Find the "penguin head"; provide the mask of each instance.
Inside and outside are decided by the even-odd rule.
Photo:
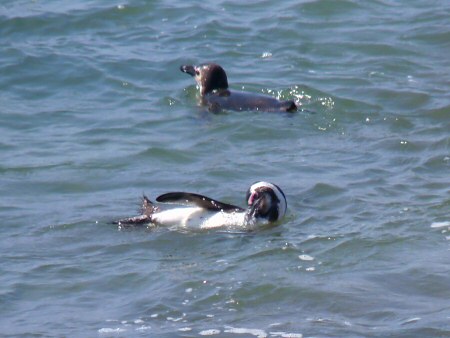
[[[194,77],[196,81],[200,88],[201,96],[205,95],[215,90],[227,89],[228,85],[227,76],[224,70],[220,65],[213,63],[207,63],[196,66],[194,65],[182,65],[179,69],[183,72],[189,74]]]
[[[286,198],[282,190],[277,185],[267,182],[261,181],[253,184],[247,191],[246,198],[249,210],[249,215],[250,215],[257,219],[264,219],[270,222],[275,222],[281,219],[286,214],[287,204]]]

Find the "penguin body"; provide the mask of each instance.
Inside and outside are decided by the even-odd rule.
[[[207,63],[199,65],[184,65],[180,67],[181,71],[194,77],[200,89],[201,103],[211,111],[216,112],[223,110],[248,111],[283,112],[293,112],[297,111],[297,106],[294,101],[290,100],[285,101],[277,99],[268,95],[258,94],[241,91],[230,90],[228,87],[228,79],[226,73],[220,65],[213,63]]]
[[[116,222],[121,227],[140,225],[148,225],[197,229],[210,229],[219,228],[249,230],[261,225],[277,222],[285,215],[287,206],[285,195],[277,185],[262,181],[253,184],[248,190],[246,195],[247,205],[245,209],[237,206],[221,202],[199,194],[182,192],[173,192],[160,195],[156,199],[162,206],[156,205],[145,196],[143,197],[142,214],[134,217],[122,219]],[[165,208],[161,209],[164,204]]]

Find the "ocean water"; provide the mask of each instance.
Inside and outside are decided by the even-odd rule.
[[[450,3],[446,1],[330,1],[141,1],[47,1],[3,0],[0,5],[0,336],[14,337],[450,337]],[[143,192],[151,198],[165,192],[183,189],[242,206],[248,185],[260,179],[274,182],[284,190],[288,201],[288,214],[278,226],[249,233],[217,231],[193,232],[160,228],[121,231],[111,221],[136,214]],[[180,64],[214,61],[226,68],[231,88],[296,100],[303,109],[297,113],[227,112],[213,114],[198,106],[194,80],[179,71]]]

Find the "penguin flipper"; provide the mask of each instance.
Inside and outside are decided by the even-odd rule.
[[[216,211],[223,211],[227,212],[240,211],[245,210],[237,206],[221,202],[199,194],[182,192],[171,192],[158,196],[156,199],[157,202],[166,203],[172,203],[192,206],[192,205],[200,207],[207,210]]]

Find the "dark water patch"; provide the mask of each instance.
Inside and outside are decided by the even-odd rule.
[[[0,24],[3,28],[6,36],[11,38],[23,31],[32,32],[38,36],[51,36],[58,35],[64,32],[99,30],[104,31],[112,30],[119,23],[129,18],[127,17],[139,20],[143,12],[151,11],[153,6],[150,5],[136,7],[130,6],[113,6],[103,7],[91,6],[87,8],[82,8],[65,11],[43,11],[35,12],[31,15],[15,16],[7,18],[3,18],[3,22]]]
[[[334,198],[332,197],[338,195],[343,194],[345,190],[337,186],[332,185],[324,183],[317,183],[314,187],[305,193],[306,196],[311,196],[309,197],[315,199],[320,198],[327,197]]]
[[[137,155],[139,157],[146,157],[158,159],[158,161],[164,161],[168,163],[191,163],[194,161],[193,157],[187,154],[185,150],[169,150],[165,148],[154,147],[146,150]]]
[[[445,105],[447,106],[442,106],[438,108],[427,111],[427,112],[423,115],[428,116],[434,119],[438,122],[445,123],[447,122],[448,124],[448,117],[450,113],[450,105]]]
[[[417,108],[425,105],[429,103],[430,97],[429,95],[425,93],[405,91],[396,91],[380,89],[375,89],[372,94],[377,96],[378,100],[386,102],[386,106],[394,111],[397,111],[404,114],[405,113],[409,114],[411,111],[413,112],[417,110]]]
[[[410,41],[416,41],[427,46],[435,46],[440,52],[444,49],[449,47],[449,42],[450,32],[446,26],[437,24],[436,19],[436,13],[433,13],[432,22],[433,20],[433,26],[428,26],[425,31],[419,27],[410,29],[406,34],[401,37],[403,40]],[[416,19],[420,22],[427,21],[426,15]],[[443,15],[442,20],[442,24],[446,20]]]
[[[30,100],[41,100],[53,96],[59,96],[61,93],[53,89],[48,89],[52,87],[64,87],[68,85],[75,91],[85,92],[91,90],[102,77],[101,73],[85,64],[81,64],[71,57],[67,57],[63,55],[54,53],[35,56],[27,56],[19,63],[4,68],[5,73],[3,87],[15,88],[20,98]],[[54,64],[59,64],[62,68],[55,77]]]
[[[301,10],[304,14],[303,15],[307,17],[314,16],[314,15],[332,17],[346,16],[350,12],[355,11],[361,8],[360,5],[355,3],[351,1],[343,1],[342,3],[338,4],[332,1],[322,0],[320,1],[308,2],[300,5]]]
[[[430,297],[435,298],[437,302],[444,297],[448,296],[448,292],[446,286],[448,283],[448,278],[443,275],[440,276],[432,275],[413,269],[399,273],[386,273],[383,277],[377,276],[381,279],[374,279],[378,282],[376,283],[381,285],[388,290],[395,292],[397,294],[403,294],[418,295],[425,292]],[[446,307],[442,303],[443,309]]]

